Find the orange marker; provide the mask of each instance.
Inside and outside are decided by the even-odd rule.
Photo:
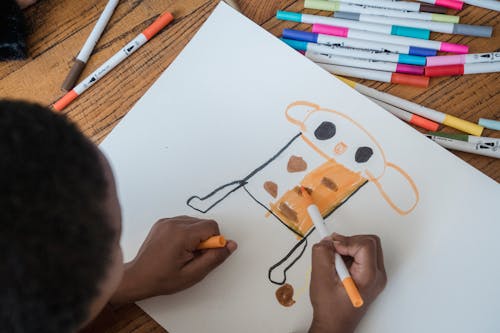
[[[335,253],[335,267],[338,274],[343,284],[348,296],[352,303],[354,307],[358,308],[363,305],[363,300],[356,285],[349,272],[341,256],[337,253]],[[321,238],[329,237],[329,234],[325,226],[323,218],[318,208],[314,203],[310,195],[304,187],[301,188],[302,195],[308,203],[307,211],[310,217],[314,224],[315,228],[318,232]]]
[[[210,237],[210,238],[200,243],[197,248],[199,250],[208,249],[221,248],[226,246],[227,242],[223,235],[218,235],[216,236]]]
[[[140,34],[129,43],[122,49],[76,86],[52,106],[57,111],[61,111],[85,91],[95,84],[99,80],[129,56],[136,51],[166,26],[173,21],[174,17],[171,13],[167,12],[162,15]]]

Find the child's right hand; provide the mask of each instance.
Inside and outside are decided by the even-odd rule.
[[[364,235],[348,237],[334,234],[313,246],[312,253],[312,268],[310,290],[310,296],[314,311],[312,324],[309,333],[348,333],[353,332],[369,306],[385,287],[387,279],[384,266],[382,250],[380,240],[376,235]],[[343,256],[350,273],[358,288],[364,301],[364,305],[360,308],[354,308],[345,291],[334,266],[335,251]]]

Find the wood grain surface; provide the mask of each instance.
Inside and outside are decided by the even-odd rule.
[[[88,75],[144,29],[163,11],[171,11],[177,19],[171,25],[120,65],[110,74],[85,93],[64,111],[95,143],[100,143],[169,65],[193,36],[215,7],[218,1],[212,0],[121,0],[83,74]],[[75,1],[67,0],[40,0],[37,4],[25,10],[30,32],[28,40],[30,59],[23,61],[0,63],[0,98],[15,98],[38,102],[44,105],[50,105],[63,95],[60,87],[72,64],[73,60],[89,34],[108,0]],[[434,109],[475,122],[481,117],[499,120],[500,116],[500,73],[437,78],[431,79],[431,86],[426,89],[360,80],[355,80],[374,88],[408,99]],[[470,53],[498,51],[500,46],[500,14],[489,10],[466,5],[460,13],[462,23],[494,26],[494,37],[488,39],[432,33],[432,39],[470,45]],[[117,309],[107,310],[89,332],[128,333],[149,333],[166,332],[135,305],[128,305]],[[277,10],[303,11],[303,1],[239,0],[243,14],[279,37],[283,28],[309,29],[308,25],[277,21],[274,17]],[[500,160],[463,153],[455,154],[493,179],[500,182]],[[485,130],[484,136],[500,137],[498,132]],[[305,13],[327,13],[305,9]],[[448,132],[455,132],[451,129],[444,128]]]

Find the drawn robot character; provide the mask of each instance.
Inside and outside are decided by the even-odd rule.
[[[320,107],[315,104],[299,100],[289,105],[285,113],[288,121],[301,131],[268,160],[241,179],[224,184],[205,196],[192,196],[187,201],[187,205],[199,212],[206,213],[219,204],[233,192],[242,189],[258,204],[266,210],[266,216],[275,218],[298,237],[287,254],[269,269],[268,274],[269,281],[278,285],[284,285],[287,279],[286,273],[301,257],[307,246],[307,238],[315,227],[307,213],[307,202],[302,198],[300,187],[305,186],[325,219],[367,183],[373,183],[382,197],[393,210],[402,215],[409,214],[417,206],[419,199],[419,192],[414,182],[406,172],[395,164],[388,161],[382,148],[375,138],[364,128],[350,117],[337,111]],[[385,183],[393,183],[386,190]]]

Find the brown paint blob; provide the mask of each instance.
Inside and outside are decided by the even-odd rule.
[[[291,208],[284,202],[281,202],[279,205],[279,209],[284,216],[288,219],[296,222],[298,221],[297,212],[295,211]]]
[[[278,301],[282,306],[289,307],[296,303],[295,299],[294,301],[293,299],[294,291],[293,287],[289,284],[285,284],[276,290],[275,294]]]
[[[278,193],[278,185],[275,183],[271,181],[266,181],[263,186],[264,188],[272,197],[276,198]]]
[[[329,189],[333,191],[338,191],[338,185],[331,179],[327,177],[323,177],[321,181],[321,184],[325,186]]]
[[[302,157],[293,155],[290,158],[287,165],[287,171],[291,173],[305,171],[307,168],[307,164]]]

